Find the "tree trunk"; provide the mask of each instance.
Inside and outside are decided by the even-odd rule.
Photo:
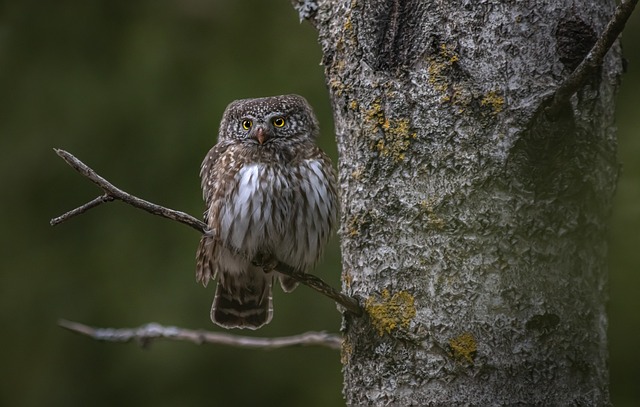
[[[588,6],[571,0],[459,2],[408,0],[322,0],[295,3],[301,17],[310,19],[318,31],[334,113],[339,155],[342,219],[343,290],[361,301],[367,312],[364,318],[344,316],[344,395],[349,405],[609,405],[606,336],[606,223],[617,178],[614,97],[622,64],[618,45],[610,51],[602,68],[557,117],[549,118],[543,111],[549,96],[584,57],[616,7],[613,0],[592,1]]]

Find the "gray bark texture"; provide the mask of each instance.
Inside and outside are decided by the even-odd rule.
[[[309,19],[318,31],[334,114],[339,156],[342,220],[343,292],[358,299],[366,311],[364,317],[343,316],[344,397],[349,405],[561,405],[600,406],[609,404],[606,330],[606,225],[617,177],[614,99],[621,67],[621,53],[617,44],[609,51],[602,67],[554,119],[543,112],[550,96],[586,55],[613,12],[615,1],[531,0],[508,1],[324,0],[294,3],[302,17]]]

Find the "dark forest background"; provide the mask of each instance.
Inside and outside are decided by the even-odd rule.
[[[56,326],[59,317],[98,326],[131,327],[153,321],[169,325],[216,330],[208,316],[214,288],[195,284],[194,257],[199,237],[191,228],[140,212],[119,202],[103,206],[54,228],[48,220],[97,196],[101,191],[71,170],[52,152],[54,147],[67,149],[118,186],[145,199],[198,216],[204,211],[199,184],[199,163],[214,142],[223,108],[233,99],[288,93],[304,94],[317,111],[323,132],[319,144],[336,159],[331,113],[315,32],[309,24],[300,22],[288,1],[145,0],[57,1],[0,1],[0,184],[1,188],[0,303],[0,406],[224,406],[235,405],[323,406],[342,405],[340,352],[316,348],[294,348],[270,351],[159,341],[146,350],[137,346],[100,343],[70,333]],[[640,401],[640,295],[640,19],[636,10],[622,38],[628,66],[618,97],[619,159],[623,166],[610,227],[610,272],[609,335],[612,399],[616,406],[633,406]],[[274,321],[255,335],[280,336],[311,330],[338,331],[341,319],[333,303],[303,286],[288,296],[276,288]],[[341,283],[338,247],[336,237],[316,273],[336,287]]]

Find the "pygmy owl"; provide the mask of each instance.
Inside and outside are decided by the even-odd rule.
[[[303,272],[313,267],[318,260],[336,222],[338,208],[336,188],[336,175],[329,158],[315,143],[319,131],[318,122],[310,106],[303,97],[296,95],[285,95],[265,98],[237,100],[228,105],[222,117],[217,143],[206,155],[201,168],[203,195],[206,204],[205,219],[210,231],[201,238],[197,254],[196,279],[206,285],[210,279],[217,279],[217,286],[211,313],[212,322],[226,328],[243,328],[256,329],[268,323],[272,317],[272,284],[277,276],[284,291],[289,292],[297,286],[295,280],[280,274],[273,267],[255,265],[253,259],[260,258],[273,265],[279,261]]]

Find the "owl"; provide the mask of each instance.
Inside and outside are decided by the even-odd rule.
[[[217,142],[205,157],[200,172],[203,195],[206,205],[205,220],[210,231],[202,237],[197,251],[196,279],[205,285],[214,278],[218,283],[211,311],[211,320],[222,327],[256,329],[270,322],[272,315],[272,284],[276,277],[285,292],[291,292],[298,284],[292,278],[279,274],[275,266],[279,261],[305,273],[316,264],[336,223],[338,208],[336,174],[328,157],[315,143],[319,133],[318,122],[311,107],[303,97],[296,95],[278,96],[234,101],[227,106],[222,118]]]

